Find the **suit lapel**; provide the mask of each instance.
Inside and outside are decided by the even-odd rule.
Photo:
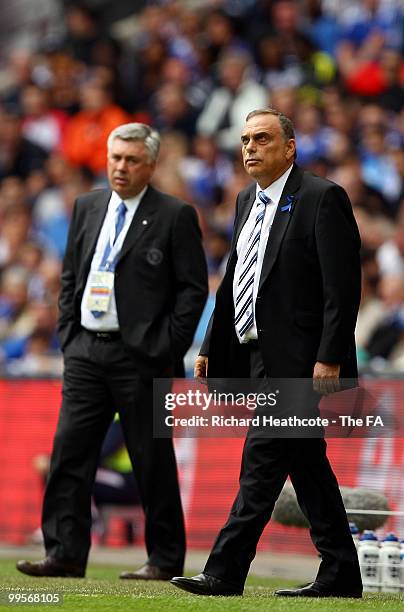
[[[238,223],[233,234],[226,271],[226,274],[230,274],[232,279],[233,277],[237,259],[237,242],[242,229],[249,216],[252,206],[255,200],[256,188],[254,183],[245,195],[242,203],[240,203],[240,210]]]
[[[293,194],[299,189],[302,179],[303,174],[302,170],[295,165],[290,174],[284,188],[276,211],[272,227],[269,235],[264,257],[261,273],[259,287],[259,291],[270,273],[278,255],[281,244],[293,212],[293,207],[296,203],[296,199]],[[289,206],[291,210],[284,210]]]
[[[92,258],[105,216],[107,212],[109,201],[111,197],[111,191],[108,190],[96,195],[91,205],[91,209],[89,212],[89,222],[86,230],[87,242],[88,245],[85,253],[84,260],[87,260]]]
[[[128,230],[119,257],[118,264],[135,245],[148,228],[158,208],[158,199],[159,195],[157,191],[149,185],[148,188],[137,209]]]
[[[240,216],[233,241],[233,249],[236,250],[238,240],[241,232],[250,214],[251,210],[256,198],[256,188],[255,183],[246,195],[244,200],[244,204],[240,204]]]

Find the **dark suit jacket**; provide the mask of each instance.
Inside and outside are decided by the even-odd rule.
[[[207,273],[205,259],[201,243],[201,235],[195,211],[191,206],[149,186],[134,216],[122,247],[115,274],[115,293],[118,317],[123,341],[129,350],[140,373],[147,377],[162,375],[163,370],[172,369],[183,357],[190,345],[207,297]],[[111,192],[107,190],[97,190],[78,198],[74,208],[63,266],[58,332],[61,345],[63,350],[80,329],[82,298],[97,240],[106,214]]]
[[[256,318],[259,344],[267,374],[272,377],[311,377],[315,361],[341,364],[341,377],[354,378],[357,374],[354,332],[360,297],[360,237],[348,197],[341,186],[303,171],[295,164],[287,181],[278,206],[266,248],[256,303]],[[238,194],[234,232],[226,273],[217,294],[215,309],[200,354],[209,355],[208,377],[249,377],[248,353],[238,341],[234,328],[233,279],[237,257],[236,246],[239,235],[255,200],[256,188],[255,184]],[[280,209],[292,203],[291,211]]]

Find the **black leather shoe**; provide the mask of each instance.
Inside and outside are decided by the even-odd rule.
[[[122,572],[119,577],[122,579],[141,580],[153,580],[168,581],[172,579],[176,572],[176,571],[163,570],[155,565],[146,564],[138,570],[132,572],[128,571]]]
[[[85,573],[85,569],[73,564],[63,562],[47,556],[45,559],[33,562],[23,560],[17,561],[16,568],[21,572],[28,575],[38,577],[66,577],[73,578],[84,577]]]
[[[313,598],[330,597],[353,598],[362,598],[362,587],[344,589],[343,587],[339,588],[323,585],[317,582],[315,582],[300,588],[292,589],[282,589],[275,591],[276,596],[293,597],[309,597]]]
[[[191,593],[199,595],[218,596],[240,596],[243,592],[243,588],[237,588],[215,577],[202,573],[191,578],[183,577],[175,577],[170,581],[174,586]]]

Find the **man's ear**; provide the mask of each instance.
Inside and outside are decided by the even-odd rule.
[[[296,151],[296,141],[293,139],[289,139],[287,147],[286,156],[288,161],[294,158]]]

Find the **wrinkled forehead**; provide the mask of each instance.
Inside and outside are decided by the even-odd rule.
[[[144,141],[140,139],[123,139],[119,137],[115,137],[112,142],[112,147],[116,148],[125,149],[132,149],[130,148],[143,149],[144,147]]]
[[[118,137],[116,137],[112,142],[110,149],[110,153],[114,154],[125,155],[147,156],[148,154],[144,141],[140,139],[130,140],[124,140]]]
[[[246,135],[251,137],[259,133],[282,133],[279,117],[274,115],[266,114],[262,115],[257,115],[251,118],[246,122],[244,127],[242,131],[242,136]]]

